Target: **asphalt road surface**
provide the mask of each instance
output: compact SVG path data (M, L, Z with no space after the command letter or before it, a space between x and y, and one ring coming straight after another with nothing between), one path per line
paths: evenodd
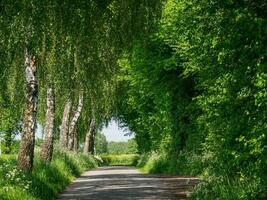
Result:
M94 170L88 171L78 178L59 196L58 200L185 200L191 187L197 183L197 179L192 177L182 177L166 175L155 175L141 174L137 169L129 167L101 167Z

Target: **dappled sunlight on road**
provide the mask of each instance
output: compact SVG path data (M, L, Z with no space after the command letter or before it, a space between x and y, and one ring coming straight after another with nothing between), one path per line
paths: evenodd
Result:
M71 185L67 189L60 197L59 200L84 199L89 199L104 200L108 199L125 200L132 200L136 199L145 200L152 200L156 199L160 200L175 199L186 199L189 190L198 180L192 177L179 177L167 175L154 175L142 174L134 168L128 167L102 167L95 170L86 172Z

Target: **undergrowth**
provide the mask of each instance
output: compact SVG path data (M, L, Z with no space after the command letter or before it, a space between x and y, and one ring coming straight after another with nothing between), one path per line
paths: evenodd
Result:
M175 159L168 154L160 153L152 152L154 153L145 154L141 156L138 162L137 166L142 172L147 173L162 173L182 175L195 176L199 177L201 181L194 187L192 195L191 194L190 199L195 200L263 200L267 199L266 181L262 181L262 178L256 177L242 177L238 176L228 177L227 175L223 176L217 176L208 172L208 164L197 155L196 154L182 153Z
M211 176L211 177L206 178L201 182L195 186L194 191L190 199L195 200L215 200L213 199L220 200L266 200L266 188L259 179L255 178L249 180L245 180L235 179L226 176L224 177L215 177Z
M8 156L4 155L0 157L0 200L51 200L56 198L60 192L62 192L66 186L84 171L93 168L97 166L95 160L91 157L87 155L80 153L76 153L64 151L55 150L53 159L51 163L47 163L40 160L38 151L36 152L36 156L34 160L34 167L32 173L25 173L21 171L16 168L16 155Z
M148 173L164 173L182 175L187 175L196 176L200 174L204 166L204 163L203 163L198 155L191 153L192 154L186 153L181 153L178 158L175 158L167 154L162 153L152 152L153 153L148 153L141 156L139 160L137 165L139 169L143 172Z

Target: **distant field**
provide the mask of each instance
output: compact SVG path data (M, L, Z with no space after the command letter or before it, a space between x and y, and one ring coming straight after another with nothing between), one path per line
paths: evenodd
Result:
M135 154L129 154L113 155L109 154L111 155L101 155L100 157L102 161L101 165L106 166L136 166L139 158L139 155Z

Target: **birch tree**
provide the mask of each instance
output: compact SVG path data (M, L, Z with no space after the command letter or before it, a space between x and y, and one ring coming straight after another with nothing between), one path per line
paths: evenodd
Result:
M88 125L89 123L89 127L85 137L84 152L85 153L89 153L93 155L94 153L94 140L96 132L96 120L94 115L93 115L91 120L90 118Z
M26 48L25 55L25 65L26 87L26 107L24 115L24 124L18 158L18 168L27 171L31 171L33 166L34 148L35 141L36 119L37 110L38 94L38 86L36 76L37 67L36 63L35 56L29 53L27 49Z
M44 139L41 150L41 159L43 160L50 161L52 160L53 148L54 137L55 121L55 98L54 89L51 87L47 89L47 107L45 123L44 132Z
M79 100L78 105L73 117L72 118L70 122L69 129L69 133L68 148L69 150L73 150L74 148L74 143L75 131L77 124L78 121L82 110L83 104L83 92L81 92L79 96Z
M68 147L68 143L69 127L69 122L71 107L71 102L69 99L68 101L65 105L65 106L62 118L62 122L60 128L60 138L59 140L61 147L66 148Z

